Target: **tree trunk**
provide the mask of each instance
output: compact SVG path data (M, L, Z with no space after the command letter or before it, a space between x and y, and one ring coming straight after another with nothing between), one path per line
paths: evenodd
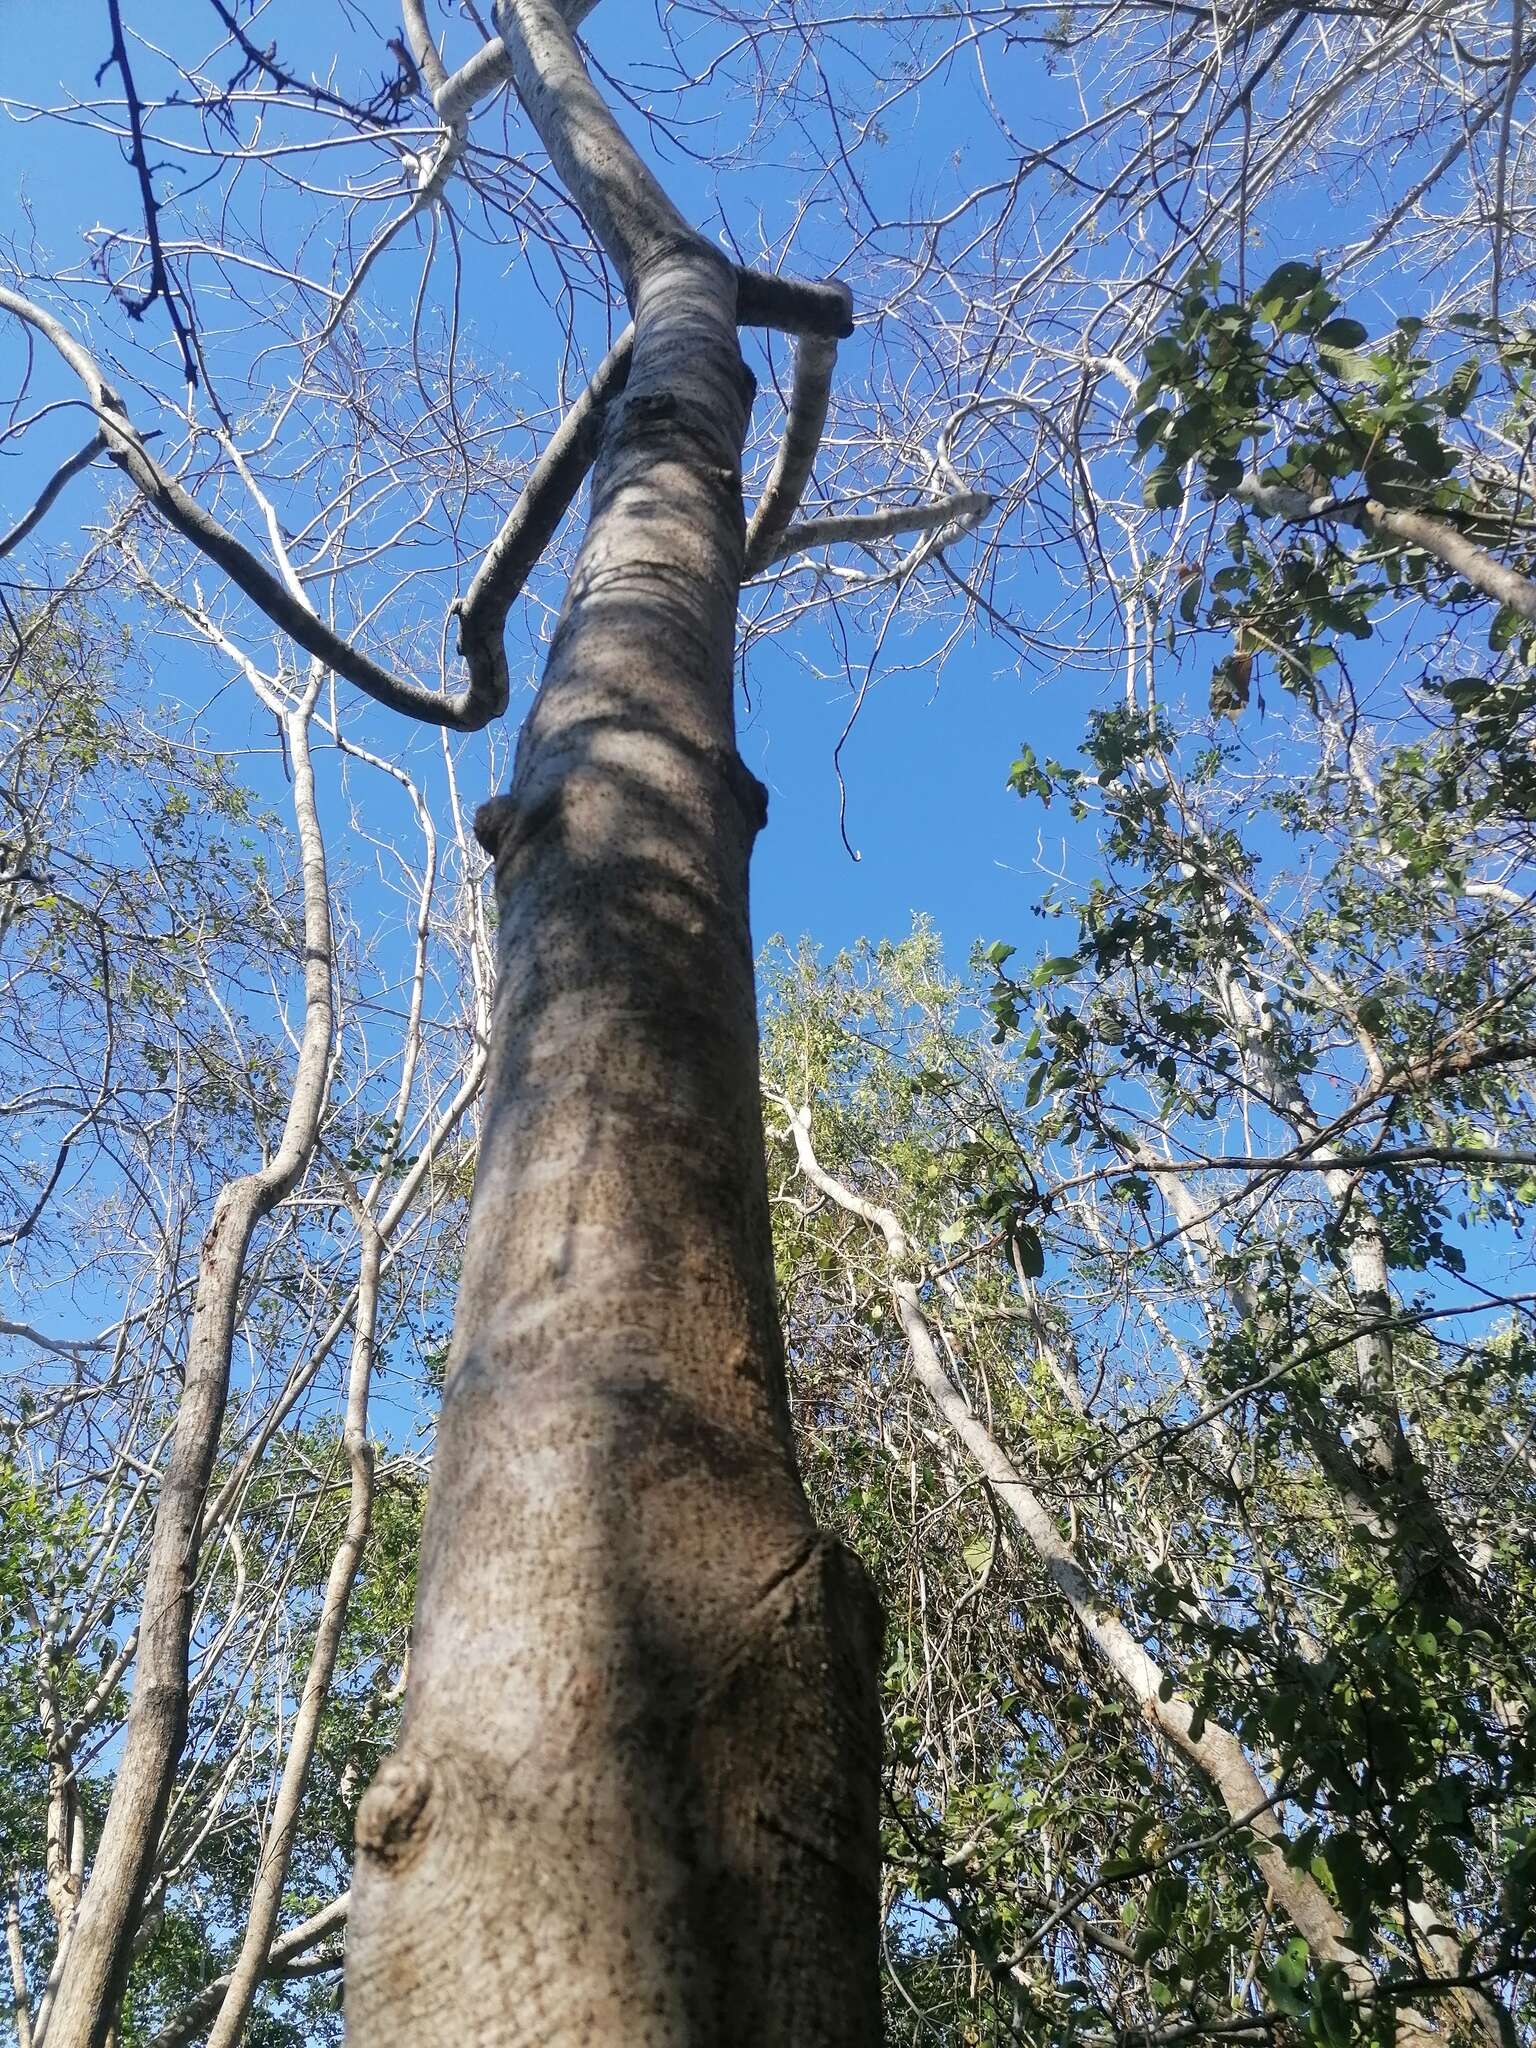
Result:
M878 1610L858 1564L813 1528L794 1469L774 1283L760 1117L746 866L765 798L734 750L731 653L744 547L739 459L752 387L737 345L734 273L698 240L656 248L629 284L637 322L628 392L609 412L593 487L592 517L508 794L481 813L480 833L495 855L501 955L483 1141L427 1521L404 1731L360 1810L346 2012L354 2044L595 2043L871 2044L878 2040Z
M78 1917L60 1929L58 1992L35 2030L53 2048L99 2048L114 2033L141 1913L158 1859L161 1832L187 1735L189 1659L208 1486L219 1444L246 1257L254 1231L301 1176L315 1146L327 1092L333 1012L331 978L333 944L324 845L316 807L309 727L325 671L315 663L300 701L282 713L294 775L293 798L303 881L304 925L304 1023L284 1126L277 1151L265 1167L224 1184L202 1243L181 1397L155 1512L136 1651L133 1688L112 1793Z

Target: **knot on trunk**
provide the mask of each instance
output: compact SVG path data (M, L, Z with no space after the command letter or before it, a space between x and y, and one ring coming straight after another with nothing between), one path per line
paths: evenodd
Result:
M628 391L622 401L622 417L625 430L632 433L669 431L680 416L681 406L678 397L669 389L642 391Z
M359 1806L354 1839L361 1852L396 1871L415 1859L424 1846L435 1822L435 1774L429 1761L397 1753L385 1759Z
M733 751L728 758L725 771L726 779L741 809L751 835L756 836L767 823L769 798L767 787L748 769L738 754Z
M514 817L516 807L511 795L501 794L491 798L477 808L473 821L473 832L478 843L494 862L498 858L504 837Z

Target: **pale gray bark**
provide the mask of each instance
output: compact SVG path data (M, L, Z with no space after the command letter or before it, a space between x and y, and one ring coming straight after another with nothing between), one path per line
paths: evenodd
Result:
M328 1697L349 1601L369 1530L373 1495L373 1451L367 1435L369 1385L372 1372L383 1242L376 1226L359 1205L355 1210L362 1236L362 1254L343 1438L350 1475L347 1521L327 1579L309 1667L291 1730L271 1820L257 1870L246 1928L224 1997L208 2036L207 2048L237 2048L259 1985L272 1968L270 1953L324 1706Z
M317 665L302 699L285 716L303 884L305 962L303 1027L287 1113L277 1152L265 1166L224 1185L201 1249L181 1399L156 1509L137 1640L133 1690L110 1803L83 1899L62 1953L62 1969L44 2030L50 2048L99 2048L113 2029L141 1910L154 1870L159 1838L185 1738L188 1700L188 1653L206 1497L228 1391L231 1354L246 1252L256 1226L294 1184L311 1155L325 1098L332 1025L332 938L323 840L316 810L308 728L324 673Z
M824 431L837 357L837 340L809 335L797 342L791 393L783 437L775 464L747 528L745 574L749 579L774 559L774 548L793 518L807 486Z
M1364 509L1368 530L1406 542L1431 556L1485 595L1509 607L1528 620L1536 621L1536 582L1514 570L1471 541L1449 521L1418 509L1386 507L1373 498L1368 500Z
M990 512L995 500L984 491L958 493L928 505L894 507L871 513L831 514L787 526L765 552L759 568L766 568L797 553L837 543L853 543L867 546L917 533L954 529L955 537L975 526Z
M611 121L550 0L519 0L498 10L518 92L559 172L626 283L636 321L628 385L604 421L587 532L507 796L485 809L478 829L495 855L501 963L478 1175L428 1512L403 1735L360 1809L347 2011L355 2043L647 2042L815 2048L878 2038L877 1615L861 1569L813 1528L794 1472L768 1226L746 882L764 795L735 752L731 659L744 547L740 463L751 389L735 334L744 289L736 271L683 223Z
M7 1954L10 1974L12 2015L18 2048L32 2048L33 2034L30 2002L21 1935L18 1901L14 1893L7 1900L6 1921Z
M1348 1944L1348 1925L1310 1873L1285 1861L1286 1835L1272 1798L1234 1734L1208 1718L1199 1726L1194 1709L1096 1589L1051 1515L984 1422L973 1412L940 1355L915 1276L922 1263L895 1211L862 1197L819 1164L811 1137L809 1109L785 1104L801 1170L809 1184L842 1209L865 1220L882 1238L889 1263L891 1292L919 1382L939 1418L966 1451L1067 1605L1090 1648L1142 1715L1200 1773L1238 1827L1249 1831L1254 1860L1275 1901L1306 1940L1314 1956L1343 1967L1356 1997L1371 1996L1372 1974ZM1405 2015L1399 2034L1414 2031Z

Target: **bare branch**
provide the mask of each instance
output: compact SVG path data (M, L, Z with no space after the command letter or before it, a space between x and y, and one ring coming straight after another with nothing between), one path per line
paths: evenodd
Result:
M447 82L446 70L427 21L422 0L402 0L402 14L409 48L429 91L435 98Z
M0 285L0 306L45 336L83 382L100 423L107 451L165 520L215 562L260 609L301 647L382 705L428 723L475 731L505 710L505 701L486 700L472 684L452 697L441 697L413 683L397 679L335 634L246 548L155 463L115 392L106 382L94 360L55 317L11 289Z
M164 303L180 350L186 382L195 387L199 381L193 342L177 286L166 263L159 228L160 208L147 155L142 106L131 70L118 0L107 0L112 36L111 55L97 74L98 82L109 65L118 69L124 92L130 133L129 154L140 187L150 265L148 290L142 294L116 293L131 319L139 322L157 300Z
M792 387L784 433L775 465L748 526L744 575L749 579L774 558L773 550L792 520L808 483L824 431L837 355L836 340L807 334L797 343Z
M313 1650L290 1737L270 1826L262 1846L245 1934L206 2048L235 2048L244 2030L260 1980L272 1970L271 1944L299 1825L302 1802L337 1659L351 1595L371 1522L374 1475L374 1452L367 1435L369 1387L374 1360L383 1238L354 1195L350 1203L362 1234L363 1247L343 1438L350 1474L347 1521L325 1587Z
M105 449L107 444L104 436L99 432L64 462L52 475L29 510L0 540L0 559L5 558L19 546L37 526L71 479L87 468Z
M504 40L492 37L472 58L440 83L432 85L435 106L440 119L447 125L460 120L512 78L512 64ZM568 27L574 31L594 8L598 0L564 0L560 10ZM407 7L414 10L420 0L406 0ZM411 16L407 13L408 33Z
M692 249L720 261L719 252L689 225L626 137L590 79L556 0L498 0L496 15L519 98L566 188L619 275L632 307L640 273L661 254ZM851 301L844 286L808 283L741 270L737 279L737 317L742 323L841 336L851 333Z
M548 442L471 584L460 611L460 646L475 688L506 703L510 691L503 643L507 613L573 502L596 456L608 407L627 382L634 331L627 327Z
M593 84L555 0L497 0L495 19L508 55L514 88L555 169L620 278L633 309L640 276L664 251L707 247L684 218L626 137Z
M1209 1781L1236 1825L1249 1829L1256 1861L1273 1893L1315 1950L1342 1965L1353 1984L1368 1992L1372 1977L1348 1946L1348 1925L1309 1874L1292 1869L1285 1858L1286 1836L1269 1794L1233 1733L1192 1708L1094 1585L1047 1508L982 1419L974 1413L942 1357L922 1296L916 1250L895 1211L860 1195L820 1165L812 1142L810 1110L781 1097L802 1175L820 1194L879 1233L885 1247L891 1292L917 1378L938 1417L959 1442L1005 1508L1092 1648L1145 1718Z
M796 334L817 335L844 340L853 332L852 302L847 287L834 281L811 281L742 268L737 274L737 320L743 326L762 326Z
M832 515L789 526L759 565L758 572L794 554L840 542L866 544L953 527L952 539L973 528L990 512L996 500L986 492L966 492L927 506L904 506L867 514Z

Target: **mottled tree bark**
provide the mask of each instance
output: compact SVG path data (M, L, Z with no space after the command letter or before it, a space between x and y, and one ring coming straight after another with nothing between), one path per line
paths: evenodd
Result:
M606 416L586 538L507 795L482 812L481 835L495 856L501 955L484 1134L427 1522L404 1732L360 1811L346 2010L354 2044L591 2043L872 2044L877 2041L877 1609L858 1565L813 1528L794 1469L773 1274L761 1131L746 867L765 799L734 748L732 651L744 546L740 457L752 387L737 345L735 273L699 239L658 231L627 240L616 231L636 325L628 386ZM606 194L577 191L601 234ZM547 29L550 8L517 10Z

